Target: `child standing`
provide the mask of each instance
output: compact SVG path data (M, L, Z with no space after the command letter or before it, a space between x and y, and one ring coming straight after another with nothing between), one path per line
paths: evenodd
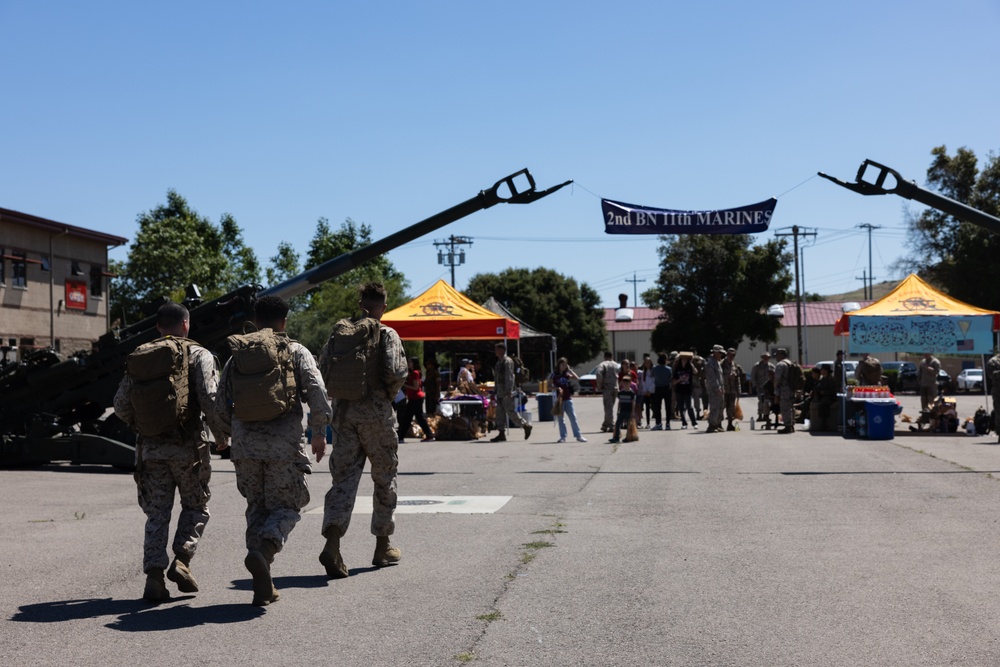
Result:
M623 429L627 431L630 419L632 419L637 387L630 374L625 374L619 380L618 407L617 419L615 425L613 437L608 443L616 443L620 442L620 436Z

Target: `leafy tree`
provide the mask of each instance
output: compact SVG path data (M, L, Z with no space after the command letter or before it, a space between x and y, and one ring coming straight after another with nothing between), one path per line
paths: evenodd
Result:
M291 313L288 326L289 334L317 353L327 339L334 321L357 313L358 286L364 282L379 281L385 284L390 309L401 305L407 300L406 291L409 286L403 274L395 268L386 255L382 255L364 264L320 285L306 295L305 305L299 311ZM306 271L331 259L371 244L371 226L356 223L349 218L336 230L332 231L326 218L320 218L307 253ZM278 258L283 258L287 270L290 266L288 250L283 255L280 246Z
M532 270L520 268L506 270L498 274L477 274L471 279L465 292L466 296L480 304L492 296L502 303L516 316L538 330L552 334L557 338L560 355L581 362L597 355L603 347L606 335L599 295L590 287L549 269L539 268Z
M125 262L115 262L112 271L120 276L113 280L110 305L112 316L126 323L132 323L146 316L141 307L163 296L179 301L183 299L185 287L190 284L198 285L204 299L216 298L242 284L259 282L260 268L253 251L244 245L241 230L232 216L225 214L218 227L191 208L186 200L174 190L168 190L167 202L137 217L139 228Z
M697 348L703 353L713 344L736 347L746 335L751 341L773 342L777 339L778 322L765 313L769 305L783 301L792 279L788 266L794 259L784 239L777 239L753 247L750 235L684 235L661 237L662 244L658 250L661 260L661 267L656 286L642 294L643 301L662 310L667 318L657 325L652 335L652 347L659 351Z
M913 234L908 242L914 254L898 264L899 268L922 273L923 277L958 299L984 308L1000 309L1000 264L995 260L1000 254L1000 236L974 224L961 221L938 210L929 208L916 215L908 215L907 223ZM964 147L958 149L954 156L949 156L944 145L932 149L933 161L927 172L927 187L943 195L1000 218L1000 156L989 153L982 170L978 170L978 161L974 152Z

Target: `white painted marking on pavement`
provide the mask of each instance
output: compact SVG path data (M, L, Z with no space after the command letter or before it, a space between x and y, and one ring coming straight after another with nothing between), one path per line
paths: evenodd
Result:
M495 513L514 497L512 496L400 496L397 500L396 514L433 513L484 514ZM357 497L353 512L355 514L373 514L373 502L371 496ZM307 514L322 514L324 509L322 505L305 512Z

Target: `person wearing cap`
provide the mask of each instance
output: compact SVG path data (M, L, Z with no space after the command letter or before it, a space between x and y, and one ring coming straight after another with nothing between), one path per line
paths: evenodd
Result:
M782 426L778 433L784 434L794 432L794 389L791 384L792 368L792 363L788 358L786 348L777 348L776 355L778 362L775 367L775 374L774 383L776 398L780 407Z
M752 367L750 374L750 390L758 397L757 410L757 421L762 424L769 422L771 409L770 400L770 395L765 386L774 371L774 366L770 361L770 354L765 350L760 356L760 361Z
M736 352L735 348L728 348L725 359L721 363L724 380L724 397L726 418L728 422L727 431L737 430L733 423L736 413L736 404L741 391L741 383L744 376L744 371L735 360Z
M477 394L478 390L475 378L473 361L470 359L462 359L456 381L456 385L460 393L467 395Z
M707 433L715 433L724 431L721 425L723 416L724 396L724 377L721 362L726 353L725 348L720 345L714 345L711 350L711 357L706 361L704 375L706 391L708 395L709 408Z
M844 373L844 351L839 349L836 353L836 359L834 363L833 377L839 391L846 391L846 379Z

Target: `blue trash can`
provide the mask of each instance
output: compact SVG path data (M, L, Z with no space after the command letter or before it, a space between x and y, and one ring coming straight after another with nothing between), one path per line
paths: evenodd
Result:
M867 422L867 439L872 440L890 440L894 438L895 404L892 402L878 403L870 401L865 403L865 411Z
M542 422L553 421L552 409L554 401L553 393L538 393L536 397L538 404L538 421Z

